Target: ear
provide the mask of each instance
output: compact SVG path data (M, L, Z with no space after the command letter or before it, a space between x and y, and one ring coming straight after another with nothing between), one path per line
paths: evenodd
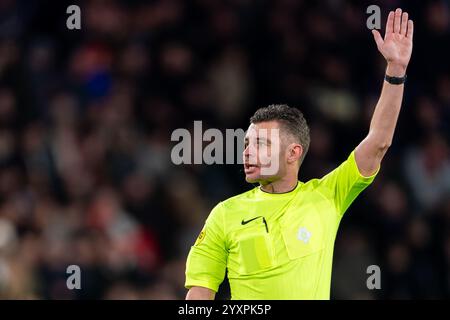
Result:
M300 160L303 153L303 149L301 145L293 143L289 145L287 149L287 162L290 163L294 163Z

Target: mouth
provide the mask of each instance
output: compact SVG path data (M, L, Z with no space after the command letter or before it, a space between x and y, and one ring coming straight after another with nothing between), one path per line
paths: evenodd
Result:
M252 172L258 168L259 168L259 166L252 164L248 163L244 163L244 170L247 174L248 173Z

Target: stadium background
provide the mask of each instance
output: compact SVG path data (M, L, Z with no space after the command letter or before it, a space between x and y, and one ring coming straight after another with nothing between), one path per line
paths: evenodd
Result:
M184 260L211 208L219 201L249 189L239 165L172 165L170 133L177 128L191 128L194 120L203 120L203 128L247 128L249 117L258 107L282 102L302 109L311 127L312 145L299 176L302 181L321 176L339 164L365 135L382 83L384 63L365 24L367 5L376 4L382 8L383 28L388 11L401 6L415 20L415 43L401 115L393 144L373 185L363 193L345 215L336 241L332 288L332 299L425 299L450 298L450 173L449 150L450 80L450 1L330 1L264 0L72 1L0 1L0 297L8 299L184 299ZM82 290L66 289L66 266L77 263L82 270ZM69 31L66 26L68 4L79 4L82 15L82 30ZM366 268L373 263L381 267L382 290L368 291ZM225 281L217 298L226 299L229 293Z

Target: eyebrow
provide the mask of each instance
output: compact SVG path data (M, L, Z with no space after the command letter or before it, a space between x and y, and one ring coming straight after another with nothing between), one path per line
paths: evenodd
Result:
M258 137L256 138L257 142L264 141L268 143L269 144L271 144L271 140L268 138L262 138ZM246 142L248 142L249 138L247 137L245 137L244 140Z

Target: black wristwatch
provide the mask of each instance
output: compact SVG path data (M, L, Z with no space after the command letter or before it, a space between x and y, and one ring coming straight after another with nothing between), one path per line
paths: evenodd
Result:
M406 74L402 77L393 77L386 74L384 80L391 84L396 85L404 84L406 82L406 78L407 78Z

